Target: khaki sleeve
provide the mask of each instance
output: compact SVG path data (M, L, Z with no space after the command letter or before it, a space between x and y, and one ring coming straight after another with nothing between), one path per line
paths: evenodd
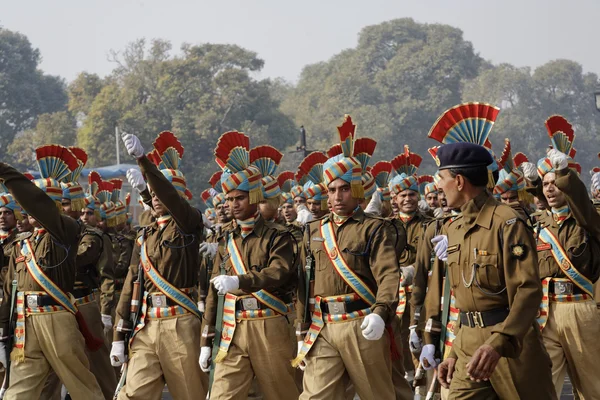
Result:
M413 288L410 303L415 313L415 318L410 325L414 325L418 324L420 312L424 303L428 284L428 277L431 264L431 254L433 246L431 240L436 234L437 220L428 225L417 251L416 259L414 264L415 272L414 271Z
M222 245L223 241L221 241L216 255L214 261L212 273L208 283L207 293L205 307L205 312L202 319L201 338L201 347L212 346L215 333L216 317L218 302L218 295L212 284L210 284L210 279L217 277L220 273L220 265L223 261L222 255L225 251Z
M132 323L130 320L130 307L133 294L133 284L138 275L138 266L140 258L140 247L136 242L134 247L128 272L125 280L120 298L116 308L115 325L115 329L113 335L113 341L123 341L125 334L121 330L131 330L134 328Z
M153 163L148 160L145 155L138 160L138 164L148 183L156 195L168 210L170 214L176 222L178 227L188 234L192 234L204 230L198 228L203 226L202 218L199 211L190 205L189 202L182 198L177 190L158 169Z
M107 235L103 235L103 253L102 258L103 262L99 266L100 285L101 295L101 300L100 304L101 308L101 314L107 315L111 315L111 312L115 304L115 295L114 297L115 287L114 283L115 275L115 266L112 249L112 243Z
M376 302L371 308L373 312L381 316L384 321L389 322L395 316L395 312L398 302L398 295L400 275L396 248L397 232L389 221L384 221L376 233L369 250L371 270L377 284Z
M77 271L81 273L86 273L89 266L95 266L100 260L103 247L102 239L97 235L90 233L85 233L80 240L76 258Z
M15 253L17 253L16 248L9 261L8 271L3 285L4 293L4 298L0 306L0 342L5 342L8 338L9 334L13 334L9 331L9 327L10 311L12 292L12 281L15 276ZM0 252L0 257L3 257L2 252Z
M532 233L523 221L516 219L514 223L502 225L500 234L502 238L502 260L510 310L509 314L505 321L493 328L491 337L485 342L494 348L502 357L515 358L520 355L522 348L522 342L525 335L530 329L537 329L537 324L533 324L542 298L542 288L539 275L537 254L535 241ZM525 251L523 256L519 257L512 255L512 249L514 245L522 246Z
M299 243L299 254L300 262L298 272L297 297L296 306L296 319L295 323L297 340L299 341L303 340L310 326L310 322L305 322L306 317L305 312L306 303L308 300L306 297L306 288L308 284L305 269L307 262L307 258L310 254L307 245L309 242L310 228L311 230L310 224L307 224L304 233L304 239ZM316 267L314 258L312 262L312 268Z
M569 206L574 217L579 225L598 240L600 240L600 217L588 195L585 185L573 170L567 168L556 172L555 186L559 189L566 195Z

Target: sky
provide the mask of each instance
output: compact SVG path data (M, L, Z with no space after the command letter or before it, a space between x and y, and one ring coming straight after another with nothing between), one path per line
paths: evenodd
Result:
M140 38L160 38L170 40L176 52L182 43L232 43L256 52L266 63L258 78L281 77L296 83L304 65L327 60L344 49L355 47L361 28L393 19L409 17L423 23L443 23L463 29L465 40L470 40L481 56L495 63L507 62L517 66L539 66L553 59L566 58L581 63L585 71L600 73L600 23L600 0L501 0L489 2L454 0L309 0L299 1L277 0L195 0L0 0L0 26L23 33L42 54L41 69L47 73L61 76L71 82L82 70L105 76L116 66L107 59L111 50L121 51L128 43Z

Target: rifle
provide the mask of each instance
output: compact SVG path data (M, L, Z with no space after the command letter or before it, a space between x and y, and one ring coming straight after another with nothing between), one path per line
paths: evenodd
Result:
M13 346L14 332L15 327L14 324L14 318L15 304L17 289L17 282L16 278L12 280L11 300L9 320L9 329L8 338L5 349L6 353L6 362L5 375L0 392L0 400L3 399L10 382L10 366L11 362L10 355Z
M209 376L209 386L207 398L210 398L210 395L214 379L214 375L216 366L214 360L219 350L222 331L222 325L224 305L225 294L218 294L218 300L216 317L215 330L215 334L213 342L211 365ZM229 257L225 257L219 265L219 275L226 275L225 264ZM229 237L229 233L225 237L225 243L228 243Z
M304 322L309 324L311 321L311 317L310 308L311 300L314 302L310 295L314 293L314 258L310 250L306 258L305 275L305 282L306 280L305 289Z
M131 329L126 331L125 332L124 342L127 347L125 354L125 360L121 369L121 376L117 385L113 399L117 399L120 391L125 385L128 368L129 354L129 343L139 319L141 310L141 304L143 300L144 275L142 263L138 267L138 273L137 280L133 282L132 298L130 306L130 315Z

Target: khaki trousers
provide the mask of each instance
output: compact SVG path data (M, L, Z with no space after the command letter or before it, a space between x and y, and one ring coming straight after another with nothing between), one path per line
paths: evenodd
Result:
M145 327L135 335L130 351L130 357L125 385L119 393L118 400L136 399L143 400L161 399L165 382L173 398L177 400L205 400L208 386L208 379L206 374L202 373L198 363L200 350L200 337L201 321L191 313L180 316L160 319L152 319L147 321Z
M514 359L502 357L499 361L489 381L478 382L470 380L466 372L466 365L476 351L492 334L493 326L482 328L470 328L462 325L453 344L457 358L448 399L515 399L556 400L557 396L552 386L551 361L544 348L538 324L533 322L523 340L521 353L519 357Z
M294 353L296 342L291 340L288 322L284 316L258 320L243 320L238 322L226 357L216 365L213 385L210 400L246 400L254 377L256 377L262 396L265 400L297 400L299 395L295 381L295 373L291 365Z
M360 327L363 319L359 319L348 322L325 324L319 335L305 359L306 365L304 376L304 390L300 397L301 400L344 400L348 377L352 382L357 393L361 400L395 400L394 388L392 380L391 360L388 335L384 332L382 338L376 341L369 341L363 337Z
M392 362L392 377L396 398L397 400L404 399L412 399L413 395L412 389L405 377L405 361L406 351L404 351L408 346L408 342L404 343L404 330L402 324L404 324L404 317L401 321L398 317L395 317L392 326L395 342L401 357L400 359L394 360ZM408 355L412 367L412 354L408 350Z
M544 343L552 361L552 374L554 386L559 397L562 391L565 375L568 370L574 391L577 391L581 399L600 399L600 382L598 370L598 358L600 354L600 317L594 299L583 302L572 303L560 302L550 302L548 321L542 333Z
M26 317L25 330L26 337L24 362L11 364L10 386L5 395L5 400L25 400L38 399L52 369L64 384L74 400L99 400L103 399L100 388L94 376L89 369L89 363L84 350L85 344L84 339L79 330L75 317L67 311L39 314Z

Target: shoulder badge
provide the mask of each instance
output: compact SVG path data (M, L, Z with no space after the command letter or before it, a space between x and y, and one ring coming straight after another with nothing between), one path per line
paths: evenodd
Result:
M506 225L508 225L509 226L514 224L517 220L517 218L512 218L506 221Z
M515 244L510 247L511 255L515 258L520 260L526 257L526 246L522 244Z

